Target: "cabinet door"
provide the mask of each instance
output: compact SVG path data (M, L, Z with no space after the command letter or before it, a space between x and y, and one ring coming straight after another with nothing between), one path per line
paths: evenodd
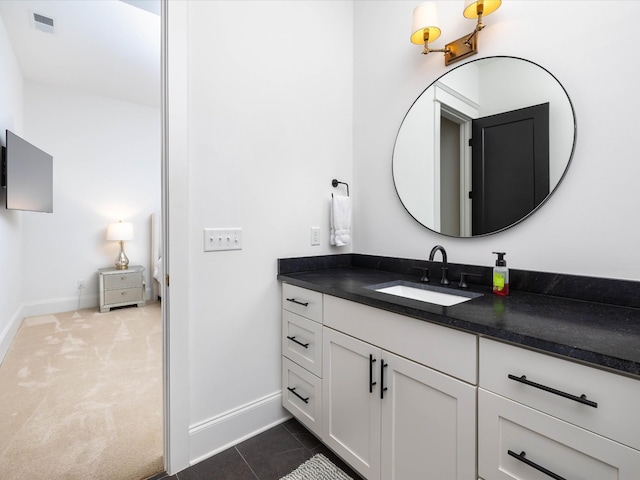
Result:
M552 478L578 480L638 480L640 473L640 452L498 395L479 389L478 396L478 461L478 472L485 480L536 480ZM549 474L539 470L544 468Z
M382 452L381 456L382 478L386 480L412 480L416 479L433 480L471 480L476 478L476 387L382 350L381 359L388 365L384 370L382 381L386 389L382 403Z
M380 350L366 343L330 329L325 328L323 334L323 441L363 476L370 480L380 479L380 399L379 382Z

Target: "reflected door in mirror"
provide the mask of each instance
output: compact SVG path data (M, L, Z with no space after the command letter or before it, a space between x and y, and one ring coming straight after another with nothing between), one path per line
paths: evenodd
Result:
M530 214L549 195L549 103L543 104L472 120L472 235L481 235L504 229Z

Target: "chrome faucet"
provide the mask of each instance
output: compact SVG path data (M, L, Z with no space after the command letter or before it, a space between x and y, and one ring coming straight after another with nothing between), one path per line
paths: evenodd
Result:
M429 261L433 261L435 255L437 251L440 251L442 255L442 278L440 283L443 285L449 285L449 281L447 277L448 270L447 255L445 249L440 245L434 246L429 255Z

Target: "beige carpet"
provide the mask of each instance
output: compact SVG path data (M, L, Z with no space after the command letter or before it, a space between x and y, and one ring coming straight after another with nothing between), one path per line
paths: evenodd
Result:
M25 318L0 369L0 476L3 480L18 479L89 479L134 480L148 477L163 470L162 453L162 339L160 303L155 302L141 308L134 307L113 310L108 313L99 313L97 309L86 309L60 314Z

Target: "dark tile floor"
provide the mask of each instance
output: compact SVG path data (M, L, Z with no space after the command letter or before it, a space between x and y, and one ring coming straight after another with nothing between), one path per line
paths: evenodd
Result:
M277 480L294 470L305 461L317 453L321 453L327 457L355 480L361 480L361 478L299 423L294 418L286 422L241 443L172 476L160 475L153 477L153 480Z

